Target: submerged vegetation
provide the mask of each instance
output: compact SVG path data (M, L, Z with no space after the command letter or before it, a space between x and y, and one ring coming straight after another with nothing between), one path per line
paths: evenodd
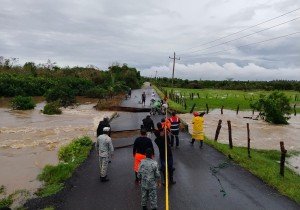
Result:
M289 100L285 94L281 92L274 92L267 96L264 95L260 95L260 98L256 101L251 102L250 104L251 108L252 108L260 112L260 115L268 122L270 122L276 124L288 124L287 120L289 119L289 116L292 109L289 103Z
M53 115L56 114L60 114L63 112L60 109L60 103L58 101L54 101L54 102L47 103L44 107L43 112L43 114Z
M0 187L0 209L9 209L13 204L16 200L25 202L24 201L29 198L29 192L25 190L18 190L8 195L6 193L6 189L3 185L1 186Z
M44 183L44 186L38 190L37 195L42 197L46 197L56 193L60 191L64 186L63 182L69 178L70 178L75 169L87 158L89 154L93 144L92 140L88 137L83 137L74 140L69 144L60 148L58 153L59 161L58 165L52 166L54 165L46 165L41 173L37 178Z
M23 96L17 96L15 97L11 100L11 104L13 109L22 110L27 110L34 109L34 108L36 105L32 98L33 97L27 96L29 97Z

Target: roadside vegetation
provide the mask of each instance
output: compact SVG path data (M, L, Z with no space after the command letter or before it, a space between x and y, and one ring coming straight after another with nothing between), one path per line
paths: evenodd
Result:
M60 148L58 154L59 161L58 165L52 166L54 165L46 165L42 171L38 176L38 179L44 183L43 187L38 190L36 194L41 197L46 197L55 194L61 190L64 186L64 181L71 177L76 168L87 158L89 154L93 144L92 140L88 137L80 137L82 138L75 139L69 144Z
M298 203L300 203L300 176L288 168L285 168L285 174L283 178L279 173L280 152L273 150L263 150L251 149L251 158L248 157L247 148L241 147L233 147L233 149L229 149L229 146L226 144L222 144L212 140L206 139L205 143L213 147L227 156L231 155L230 156L233 160L235 162L251 172L253 174L261 179L269 185L277 189L280 193L289 197L294 200Z

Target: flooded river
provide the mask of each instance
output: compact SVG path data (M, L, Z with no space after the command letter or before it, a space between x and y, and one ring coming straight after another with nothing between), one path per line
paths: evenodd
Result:
M42 110L45 104L41 98L37 98L38 102L34 110L21 111L17 110L10 110L2 100L0 111L0 175L0 185L6 186L9 194L18 189L26 189L34 192L41 184L36 180L36 176L40 173L41 169L47 164L55 164L58 162L57 157L58 148L62 145L66 144L75 138L82 136L89 136L95 139L95 131L100 120L106 115L110 116L114 112L101 112L97 111L92 107L97 103L96 99L77 98L81 105L70 108L62 108L62 115L43 115L40 110Z

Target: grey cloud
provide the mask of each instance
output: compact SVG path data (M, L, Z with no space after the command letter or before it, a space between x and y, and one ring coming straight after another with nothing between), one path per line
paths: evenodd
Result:
M247 1L248 0L234 1L224 0L217 3L210 0L182 2L178 0L170 1L145 0L147 1L125 0L120 2L105 0L76 1L66 0L40 1L26 0L2 0L2 6L0 10L0 55L7 57L20 57L20 63L30 60L37 62L45 62L48 58L56 62L60 65L82 65L93 64L104 69L116 61L137 67L145 76L149 70L156 66L168 66L170 62L168 56L172 56L173 51L182 50L179 54L185 51L189 53L182 56L180 63L182 69L191 68L191 75L197 68L220 69L225 69L229 66L237 75L240 70L247 71L251 68L276 69L296 68L300 66L298 37L291 37L263 45L216 54L189 58L191 50L185 50L190 48L201 49L199 45L242 29L248 26L288 11L300 5L297 0L279 0L263 3L259 0ZM209 52L233 47L287 33L291 33L300 30L300 23L295 21L281 28L231 43L225 46L220 46L205 52ZM203 72L201 74L214 78L214 71ZM296 17L296 14L291 14L286 19ZM263 79L257 74L257 79ZM226 65L230 63L237 65Z

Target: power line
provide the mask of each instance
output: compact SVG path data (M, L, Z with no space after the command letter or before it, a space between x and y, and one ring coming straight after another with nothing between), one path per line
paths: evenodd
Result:
M291 11L287 12L283 14L267 20L251 26L236 32L230 34L219 38L205 43L201 44L196 47L189 48L185 50L180 50L182 51L186 51L202 46L224 39L231 36L242 32L255 27L271 21L279 18L296 11L299 10L300 10L300 8L296 8L298 9L295 9ZM180 55L186 54L188 53L184 53Z
M197 52L203 51L208 49L213 48L217 46L223 45L234 41L242 39L246 37L253 36L251 35L257 34L264 31L280 26L285 24L296 20L300 18L300 17L298 17L287 21L265 29L260 30L256 32L243 36L227 41L219 44L208 47L203 49L192 51L190 54Z
M192 56L183 57L185 58L189 58L193 57L197 58L199 56L207 55L212 54L228 51L233 50L237 48L240 48L245 47L250 45L259 44L266 42L271 41L282 38L290 36L297 34L299 34L300 32L296 32L289 34L277 37L276 37L269 39L261 41L248 44L244 45L236 46L238 47L222 50L209 53L204 53Z

